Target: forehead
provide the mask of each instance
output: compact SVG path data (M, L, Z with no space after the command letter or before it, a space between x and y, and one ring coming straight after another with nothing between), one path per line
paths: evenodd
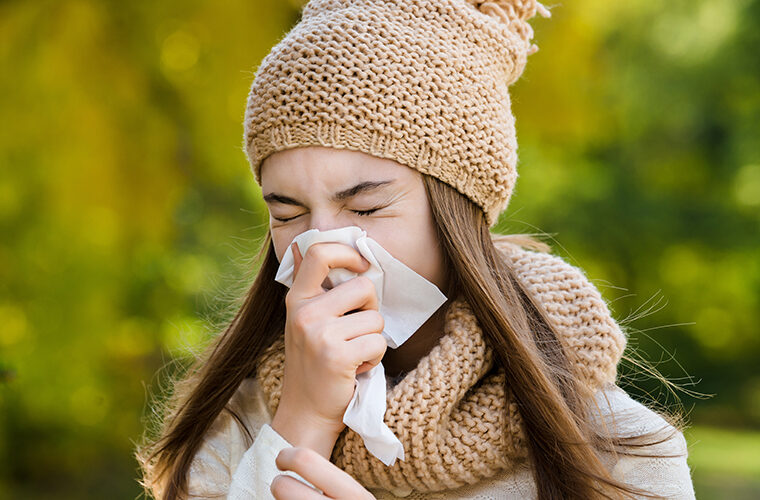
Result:
M412 181L419 175L417 171L393 160L381 158L357 151L319 146L311 146L288 149L276 152L265 159L261 168L262 187L278 190L303 188L316 189L321 187L340 189L350 182L373 181L392 179L402 183Z

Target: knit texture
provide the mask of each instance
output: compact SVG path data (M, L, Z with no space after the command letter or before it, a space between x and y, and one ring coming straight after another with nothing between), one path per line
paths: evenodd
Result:
M400 382L388 390L385 422L403 444L407 458L388 467L368 452L360 436L348 427L342 432L333 450L332 461L368 488L379 488L399 493L440 491L472 484L523 464L528 455L521 416L511 393L505 393L505 374L501 367L493 369L493 356L469 304L459 296L451 302L445 316L445 331L438 343ZM510 244L500 243L502 254L531 294L535 296L558 334L582 387L591 394L616 378L616 367L625 346L625 337L611 316L606 304L597 290L578 269L551 255L524 250ZM266 397L270 412L274 414L279 404L284 368L284 343L282 335L266 351L256 376Z
M318 146L350 149L393 160L430 175L454 187L481 208L490 227L507 205L517 177L517 138L508 87L521 76L529 55L537 50L528 21L537 11L547 18L550 12L535 0L312 0L303 8L301 19L272 49L258 67L248 97L244 123L244 148L257 183L261 184L261 162L272 153L293 147Z

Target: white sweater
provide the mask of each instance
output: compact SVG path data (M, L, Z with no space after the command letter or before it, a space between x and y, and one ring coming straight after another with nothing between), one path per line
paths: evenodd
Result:
M222 412L209 431L190 468L188 479L188 486L191 499L272 499L269 486L275 476L282 473L297 477L295 473L278 471L274 460L281 449L292 446L269 426L271 418L258 383L253 379L246 379L229 402L245 423L255 441L251 445L245 431L227 411ZM653 447L651 453L663 455L682 455L676 458L660 458L621 456L616 460L610 455L604 458L614 478L670 499L694 499L694 492L686 458L687 446L682 433L676 431L670 439ZM370 490L378 499L451 499L498 500L536 498L536 489L530 470L526 468L517 471L508 471L479 483L443 492L422 494L414 492ZM662 417L629 397L624 391L614 385L597 393L597 399L606 423L625 435L634 435L667 427L672 430Z

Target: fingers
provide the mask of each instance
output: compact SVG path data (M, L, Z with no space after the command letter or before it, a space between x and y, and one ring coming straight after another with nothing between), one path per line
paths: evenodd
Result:
M381 314L375 309L370 309L357 312L338 318L330 324L330 335L337 339L346 340L350 340L360 336L372 333L382 333L384 326L384 320Z
M292 252L293 250L294 263L293 280L296 276L300 267L300 265L303 260L300 250L297 243L293 242L291 245ZM324 281L329 283L329 276ZM333 287L331 284L325 291ZM324 287L324 283L323 281L323 289Z
M369 262L354 248L346 244L333 242L318 242L309 247L299 264L297 273L294 266L294 278L291 290L294 299L298 300L313 297L325 293L322 284L332 268L343 268L359 273L366 271L370 266Z
M368 334L359 336L347 342L349 348L353 354L352 358L358 361L356 363L357 368L362 367L362 372L367 371L381 362L384 355L388 347L386 339L379 333L377 334Z
M379 305L376 288L370 279L365 276L357 276L342 283L315 299L315 306L335 317L342 316L350 311L359 310L379 310Z
M276 500L320 499L325 497L312 488L295 478L282 474L274 478L270 485L270 491Z
M362 373L366 372L372 369L372 368L377 365L374 365L368 362L364 362L357 368L356 373L358 375Z
M290 470L296 473L322 491L328 498L357 499L371 498L368 492L352 477L315 451L304 447L292 447L283 449L276 458L276 465L281 470ZM291 486L290 482L286 483L282 481L284 487ZM292 497L295 498L312 498L309 496ZM279 484L275 485L273 480L273 488Z
M291 245L291 249L293 253L294 259L294 269L293 278L297 275L300 265L303 259L302 254L301 256L300 250L297 243L293 242Z

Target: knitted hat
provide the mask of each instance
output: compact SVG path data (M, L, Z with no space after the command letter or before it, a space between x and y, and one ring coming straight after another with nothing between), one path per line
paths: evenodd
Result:
M529 56L539 48L530 43L534 32L527 22L537 11L546 18L551 14L536 0L312 0L303 8L301 20L276 44L260 64L249 92L244 124L244 147L257 183L261 184L260 169L262 161L273 152L303 146L322 146L354 150L395 161L435 177L458 190L483 209L489 227L494 225L501 211L506 208L516 180L517 140L508 87L520 77Z

